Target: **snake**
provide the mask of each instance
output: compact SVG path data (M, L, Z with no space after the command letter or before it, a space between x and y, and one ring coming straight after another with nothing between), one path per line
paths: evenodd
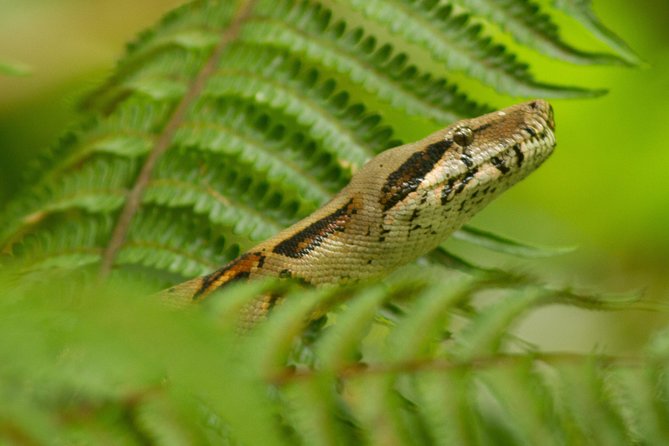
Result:
M261 277L292 278L311 285L334 283L342 284L381 277L431 251L495 198L540 166L551 154L556 145L553 109L547 101L537 99L473 118L460 120L417 141L383 151L369 161L353 175L349 183L328 202L310 215L259 244L215 271L168 288L159 295L172 302L198 302L230 283ZM272 303L265 298L252 309L252 318L257 319L267 312Z

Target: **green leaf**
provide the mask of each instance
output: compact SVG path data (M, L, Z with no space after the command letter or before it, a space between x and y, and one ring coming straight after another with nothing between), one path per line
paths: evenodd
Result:
M504 367L496 367L481 373L483 383L501 407L499 416L508 430L514 433L516 437L521 438L523 444L534 444L538 442L543 444L554 445L565 444L566 440L553 415L551 408L553 402L544 382L545 377L533 362L532 358L528 356L526 360ZM520 413L525 416L519 417L513 415Z
M612 392L616 398L616 404L625 420L625 424L631 427L631 431L634 441L645 441L651 444L662 444L669 441L668 414L665 407L658 402L665 398L666 388L658 388L658 384L663 382L665 378L658 375L659 369L654 366L642 371L621 368L612 372Z
M416 381L418 403L418 408L424 415L431 437L435 443L440 445L461 444L477 444L479 440L476 427L477 419L475 409L475 397L473 376L458 369L424 372L418 375Z
M32 68L25 64L21 62L5 60L0 60L0 75L3 75L15 77L24 77L30 75L32 72Z
M509 296L483 309L456 337L456 346L449 351L452 357L460 361L467 361L479 356L483 356L495 354L501 346L503 335L511 324L515 322L517 318L529 310L532 306L537 304L543 296L543 291L531 288L514 292Z
M409 115L425 115L440 123L449 122L466 117L477 116L489 108L474 103L444 79L435 79L428 73L423 73L414 65L408 65L409 57L404 53L397 53L391 44L382 45L379 39L360 28L349 29L345 20L335 21L332 17L332 11L324 8L318 3L304 2L296 4L289 0L281 0L263 12L269 16L251 21L244 29L240 36L241 40L268 45L277 46L337 72L345 79L349 80L397 107L403 108ZM306 20L313 21L311 25L300 28L299 23ZM314 15L317 20L308 20Z
M421 293L411 310L391 332L388 341L388 357L393 361L419 359L424 356L430 356L430 344L436 343L447 327L448 311L461 302L469 297L473 287L472 281L467 279L449 281L447 290L436 283Z
M309 0L189 1L132 41L110 78L83 101L83 120L35 161L23 190L0 212L0 398L0 443L127 444L474 444L508 442L533 444L545 437L567 444L588 442L657 444L666 438L667 333L661 333L646 352L630 358L539 352L508 353L503 347L514 322L541 305L552 304L598 310L661 309L663 305L600 293L581 294L495 267L483 268L441 249L371 284L309 289L276 280L236 284L211 296L200 306L159 305L152 293L161 287L213 271L326 203L370 157L408 138L490 110L476 101L480 82L511 96L582 97L601 93L536 80L531 74L532 52L526 62L485 34L481 23L493 22L525 49L537 49L550 57L584 63L614 61L564 45L552 20L554 10L535 7L529 0L461 0L471 11L435 0L345 0L323 4ZM567 249L532 246L483 231L465 227L455 237L496 251L529 258L564 253ZM610 388L611 375L629 371L618 390ZM111 269L111 289L99 281L100 270Z
M450 72L455 70L516 95L573 94L554 86L544 88L534 81L527 66L486 36L473 20L486 11L459 14L432 1L348 2L330 10L316 1L262 1L250 9L251 2L201 2L179 8L132 43L111 77L84 101L87 118L43 156L29 175L34 180L1 211L0 243L4 252L19 252L15 248L31 237L51 239L57 232L61 249L42 256L43 262L27 261L33 267L53 265L90 265L101 260L120 269L149 268L152 281L165 273L188 276L226 262L232 254L270 236L324 205L372 155L400 142L392 136L412 133L406 123L415 120L440 126L490 109L469 99L470 92L443 78L430 61L414 57L412 47L428 53ZM468 240L515 255L542 257L557 250L531 247L493 235L468 230ZM142 228L162 212L199 222L159 237ZM58 229L66 222L83 226L91 222L112 221L93 246L76 236L77 231ZM217 257L197 242L201 235L187 232L195 227L228 242ZM119 223L127 194L136 188L141 199L129 210L129 223ZM471 271L480 270L461 258L456 267ZM343 10L362 11L365 16L353 21ZM138 230L145 234L138 240L133 234ZM121 241L111 243L112 233Z
M577 64L626 64L626 60L607 54L586 52L575 48L566 43L560 38L557 25L552 22L551 18L540 9L538 5L530 0L456 0L473 13L480 15L493 22L512 35L517 42L535 49L549 56Z
M495 251L520 257L533 258L539 258L565 254L574 251L576 247L548 247L531 245L510 239L503 236L469 226L465 225L453 234L453 238L471 243Z
M389 0L346 0L349 5L387 28L389 32L398 34L411 43L427 50L435 60L444 64L450 70L463 71L470 76L496 88L500 92L514 96L567 98L600 96L604 91L550 85L535 81L529 73L527 64L521 63L501 45L493 43L490 38L482 37L480 25L469 25L470 16L466 14L454 15L452 5L443 6L435 1Z
M578 21L596 37L601 41L608 45L616 54L630 65L638 66L643 63L636 53L619 37L599 20L592 10L592 0L553 0L554 6L568 14L569 16Z
M370 327L374 316L382 302L388 295L379 288L371 289L359 296L336 317L337 321L336 325L328 329L319 341L316 350L323 368L336 371L346 364L352 362L356 353L358 353L359 341Z
M572 366L564 366L560 368L560 376L561 382L573 397L568 399L566 408L567 412L584 414L584 416L572 419L583 438L592 439L600 444L616 444L620 445L629 444L629 425L625 424L617 406L611 400L611 391L607 389L609 383L606 370L600 370L592 365L579 364Z

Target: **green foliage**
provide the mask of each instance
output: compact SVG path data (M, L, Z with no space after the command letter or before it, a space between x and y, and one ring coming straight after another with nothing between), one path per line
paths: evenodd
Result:
M321 206L374 154L428 131L488 111L468 82L483 83L504 95L566 98L595 96L603 92L536 80L528 64L490 36L499 28L524 47L577 64L638 63L631 52L596 21L586 2L556 2L568 11L579 11L616 54L591 53L565 44L550 14L528 0L483 1L393 0L345 0L320 3L309 0L207 1L187 3L132 43L109 79L82 102L86 121L69 132L32 168L23 191L0 213L0 246L9 271L0 302L0 439L11 443L306 444L535 444L626 443L666 443L666 334L660 334L646 354L631 359L536 352L509 334L515 322L542 305L557 304L603 310L639 306L628 298L585 295L544 285L540 280L495 268L481 268L441 248L376 285L302 290L283 283L252 283L230 289L202 306L184 311L167 310L145 296L153 290L210 271ZM566 249L534 247L474 228L463 228L456 237L491 250L526 258L558 254ZM253 298L270 291L286 297L268 319L240 335L238 316ZM110 265L117 288L92 287L105 264Z
M602 23L597 17L592 10L592 0L553 0L554 6L563 11L586 27L593 35L606 44L615 51L618 57L626 63L632 65L638 65L642 63L641 59L635 53L624 41Z
M578 51L564 44L549 16L525 0L507 1L505 9L493 2L464 2L469 11L436 1L423 1L345 2L333 9L314 1L196 1L175 11L132 43L110 79L82 102L90 118L66 136L34 168L23 191L1 214L0 243L4 252L29 251L28 266L51 265L50 255L66 268L64 252L86 254L90 264L102 257L118 271L139 266L154 269L156 278L168 271L186 278L210 269L318 208L346 183L353 172L375 153L414 136L405 126L408 119L429 132L456 119L482 114L490 107L476 103L443 75L460 72L509 94L554 97L589 96L597 92L535 81L527 64L485 34L492 22L508 30L520 44L541 43L537 48L552 56L569 55L580 63L614 62L616 57ZM497 237L465 230L461 237L486 246L512 247ZM141 204L126 210L128 223L119 224L126 193L135 187ZM160 235L150 229L151 222L173 214L175 222ZM204 234L211 240L219 240L217 253L194 242ZM91 227L95 241L78 235L76 227ZM113 230L121 234L116 247L110 239ZM79 266L82 259L79 254L71 259ZM146 165L151 166L143 177L140 173ZM372 112L363 103L375 105Z
M0 439L11 444L101 444L356 444L501 444L566 444L664 444L669 438L665 396L667 385L667 334L659 334L647 351L632 359L531 351L507 332L508 327L539 306L560 302L560 294L529 285L513 290L441 269L409 267L382 284L305 290L273 282L250 283L223 291L221 295L187 311L166 308L145 297L145 289L120 286L82 290L71 275L18 290L3 283L0 304L0 394L4 402L0 414ZM268 319L240 333L240 313L258 294L280 292L287 298ZM600 307L617 306L615 298L598 298ZM308 323L314 312L330 314Z
M0 75L21 77L22 76L27 76L32 72L31 68L27 65L21 62L11 61L0 59Z

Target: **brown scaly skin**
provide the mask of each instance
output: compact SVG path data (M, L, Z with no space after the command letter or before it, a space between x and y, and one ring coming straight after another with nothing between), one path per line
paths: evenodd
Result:
M390 149L371 159L331 201L309 216L260 244L213 273L177 285L161 293L161 297L173 302L187 302L198 301L227 284L237 280L258 277L288 277L297 278L311 284L342 283L381 276L433 249L493 199L534 170L551 154L555 146L553 112L551 106L542 99L514 106L476 118L459 121L416 142ZM272 303L265 298L251 311L250 318L262 317Z

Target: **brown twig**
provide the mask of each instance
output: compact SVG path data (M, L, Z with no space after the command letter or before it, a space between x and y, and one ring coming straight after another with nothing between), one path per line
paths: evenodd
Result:
M131 222L139 208L143 194L147 186L157 161L169 147L177 130L182 123L189 108L199 95L204 87L207 80L214 72L226 48L238 35L244 22L249 18L255 4L255 0L247 0L242 2L229 27L225 29L220 40L207 62L191 84L189 89L175 109L167 124L158 138L142 167L134 185L128 194L123 208L117 222L110 240L102 257L99 278L104 279L109 275L118 252L125 241Z
M569 353L556 352L552 353L504 354L492 356L475 358L471 360L460 362L440 359L416 360L384 364L367 364L355 363L344 365L330 372L341 379L349 379L364 375L383 374L414 373L428 371L445 371L459 369L484 369L507 365L516 365L527 361L555 364L585 363L592 362L603 366L638 367L645 361L640 357ZM280 386L298 381L307 380L328 372L319 370L299 370L287 369L269 379L274 384Z

